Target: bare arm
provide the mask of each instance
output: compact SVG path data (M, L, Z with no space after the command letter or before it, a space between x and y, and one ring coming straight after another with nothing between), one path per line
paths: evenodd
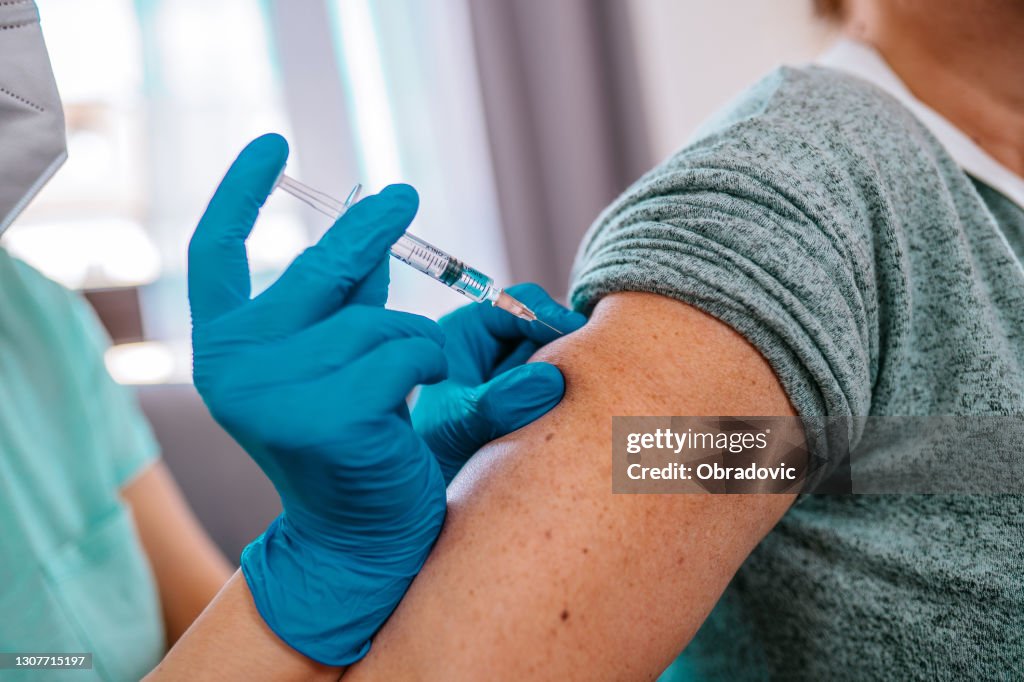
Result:
M131 508L143 547L152 567L159 591L168 644L173 645L214 597L231 575L232 568L210 539L193 514L165 464L159 461L123 487L122 495Z
M545 417L482 450L452 484L447 522L432 555L393 616L378 635L368 657L348 671L345 681L395 679L637 679L657 677L695 633L742 562L794 501L791 495L611 495L611 415L791 415L795 413L769 365L750 344L723 323L677 301L648 294L617 294L602 301L584 330L544 348L538 356L558 364L568 379L563 403Z
M154 682L158 680L179 680L220 682L258 680L272 680L276 682L305 682L337 680L344 669L321 665L291 648L271 631L258 613L244 578L237 571L213 601L165 658L145 679Z
M289 647L269 629L259 614L244 579L232 569L195 518L165 465L158 462L124 487L122 494L131 506L143 545L154 571L160 594L169 644L179 643L146 679L231 680L271 679L280 682L291 680L337 680L341 670L319 664Z

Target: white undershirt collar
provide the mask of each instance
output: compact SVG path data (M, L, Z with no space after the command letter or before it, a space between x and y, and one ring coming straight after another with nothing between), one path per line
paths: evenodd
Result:
M849 73L873 84L890 94L914 114L917 119L930 130L964 172L997 190L1024 209L1024 179L1000 163L949 121L915 97L877 51L868 45L848 39L840 39L817 59L817 64Z

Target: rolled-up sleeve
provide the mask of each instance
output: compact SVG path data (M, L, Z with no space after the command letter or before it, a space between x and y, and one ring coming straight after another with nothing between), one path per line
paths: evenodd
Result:
M878 311L872 250L863 203L849 200L857 191L828 150L812 149L802 138L784 129L773 129L760 120L747 120L683 150L636 183L604 212L589 232L577 256L571 287L573 307L587 313L606 295L624 291L648 292L678 299L723 321L749 340L770 363L799 414L806 418L863 416L869 414L877 356Z

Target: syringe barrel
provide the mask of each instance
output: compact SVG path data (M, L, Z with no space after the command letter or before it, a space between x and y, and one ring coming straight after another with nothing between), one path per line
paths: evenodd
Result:
M498 291L494 286L493 279L481 272L467 265L427 242L411 234L406 233L395 242L389 250L392 256L477 302L491 300Z
M406 233L391 246L390 253L394 257L477 302L486 301L496 303L501 293L491 278L414 235ZM358 183L343 203L287 176L282 171L275 185L334 220L338 220L355 200L361 187Z

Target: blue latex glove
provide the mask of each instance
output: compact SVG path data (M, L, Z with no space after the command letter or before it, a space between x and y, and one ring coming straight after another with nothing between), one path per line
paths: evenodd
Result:
M447 381L422 388L412 413L414 426L438 459L446 482L450 482L469 458L485 444L532 422L554 407L564 395L564 378L556 366L542 362L523 364L541 346L560 336L540 323L528 323L484 302L465 306L442 318L439 324L446 334L445 354L448 360L449 374ZM559 305L537 284L521 284L508 288L509 293L532 309L541 319L567 334L584 326L586 318Z
M252 300L244 242L287 157L287 143L277 135L256 139L241 153L222 182L194 234L189 249L189 296L193 318L194 382L212 414L262 468L280 494L284 512L242 553L242 570L261 616L279 637L309 658L331 665L347 665L366 655L370 639L400 600L430 550L445 516L445 485L433 454L412 428L405 398L417 384L439 381L447 375L442 331L428 318L382 308L387 296L387 248L404 232L416 213L419 198L413 188L398 184L359 202L314 246L302 253L272 286Z

